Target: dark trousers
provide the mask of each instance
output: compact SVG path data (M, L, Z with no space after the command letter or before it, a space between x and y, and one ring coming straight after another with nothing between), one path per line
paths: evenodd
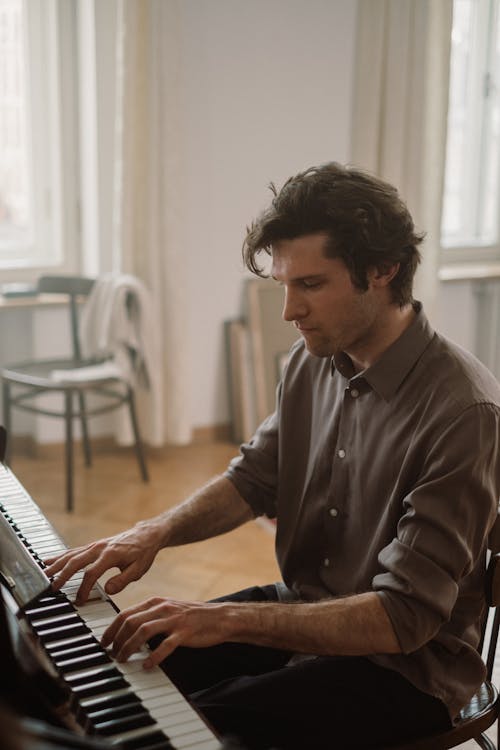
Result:
M221 737L235 738L241 747L250 750L314 750L383 749L405 740L452 727L447 710L441 701L418 690L396 672L380 667L364 657L321 657L287 666L291 653L283 650L237 643L226 643L203 649L178 648L164 663L165 670L176 684L192 701ZM277 600L274 585L248 589L221 599L228 601L250 601Z

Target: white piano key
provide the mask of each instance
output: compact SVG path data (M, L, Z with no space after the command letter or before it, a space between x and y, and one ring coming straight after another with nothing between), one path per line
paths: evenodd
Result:
M57 546L50 546L46 548L41 548L33 547L34 554L43 562L50 558L56 557L57 556L64 551L64 548Z
M105 600L100 600L99 602L91 603L87 603L83 605L78 605L76 609L78 613L85 622L98 622L107 618L109 622L117 616L117 612L111 603Z
M117 666L124 675L132 675L136 673L143 673L144 671L142 664L142 662L135 661L131 662L130 660L126 662L117 662ZM141 656L141 659L145 658Z
M42 517L37 514L29 515L24 515L20 517L16 514L15 524L20 529L24 529L28 528L33 533L49 532L54 533L50 524Z
M136 690L138 690L142 687L147 688L153 688L159 686L166 687L166 678L165 674L161 672L153 674L150 674L143 672L128 673L123 671L122 673L133 685ZM119 670L120 668L120 664L119 662L115 664Z
M156 698L161 695L164 699L165 704L186 702L186 700L178 690L171 689L169 690L167 685L162 685L154 687L146 686L133 686L132 681L131 683L137 695L147 703L152 699Z
M181 705L171 704L158 707L152 706L148 702L148 709L152 717L160 724L165 727L169 725L181 724L191 722L191 725L199 722L199 716L194 709L186 704Z
M220 742L214 737L213 733L209 733L206 738L202 738L198 740L191 744L185 746L183 750L222 750L222 746Z
M65 594L68 600L73 604L76 600L77 594L79 589L79 585L75 586L65 586L61 587L61 591ZM96 587L91 590L87 601L92 601L103 600L104 596Z
M112 745L117 744L133 739L144 737L155 732L159 731L158 727L154 726L143 727L138 729L129 730L115 735L105 737Z
M192 746L211 739L213 735L202 723L200 719L200 729L190 732L180 736L172 736L171 732L169 733L169 737L176 748L183 750Z
M157 697L150 697L148 700L148 709L157 709L159 710L164 708L168 711L169 707L174 705L173 703L169 704L165 704L164 695L163 691L159 691ZM182 697L183 701L186 702L184 698ZM174 710L174 708L171 709Z

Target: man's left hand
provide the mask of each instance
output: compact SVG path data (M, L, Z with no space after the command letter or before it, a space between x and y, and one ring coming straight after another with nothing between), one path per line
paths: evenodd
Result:
M153 597L139 604L124 610L118 615L104 633L101 642L103 648L112 645L113 656L119 661L125 661L155 635L164 634L165 638L157 648L152 651L144 663L145 668L156 666L180 645L197 648L212 646L227 640L228 633L222 627L224 603L189 602L157 597Z

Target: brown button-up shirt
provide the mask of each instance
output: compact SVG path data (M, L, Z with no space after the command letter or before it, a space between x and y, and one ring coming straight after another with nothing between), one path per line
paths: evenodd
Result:
M252 439L231 463L226 474L255 512L277 518L276 552L285 585L299 599L308 601L369 591L378 592L392 622L403 653L396 655L372 655L373 661L399 672L419 688L443 700L454 718L484 678L484 666L475 649L479 640L480 619L484 606L483 586L488 533L496 516L500 485L500 387L492 375L471 355L433 331L417 303L417 314L411 325L374 365L357 375L348 356L339 353L333 360L311 356L300 341L292 348L285 374L278 390L276 412L261 425Z

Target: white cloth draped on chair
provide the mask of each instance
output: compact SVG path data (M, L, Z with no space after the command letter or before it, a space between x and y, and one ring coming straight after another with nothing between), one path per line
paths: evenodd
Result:
M84 357L110 357L112 365L118 368L121 374L134 388L141 431L144 440L152 445L161 445L163 441L163 400L161 378L161 347L149 291L140 279L128 274L106 274L97 280L83 309L80 321L80 333ZM117 415L115 434L119 444L132 444L133 439L126 412L122 409Z

